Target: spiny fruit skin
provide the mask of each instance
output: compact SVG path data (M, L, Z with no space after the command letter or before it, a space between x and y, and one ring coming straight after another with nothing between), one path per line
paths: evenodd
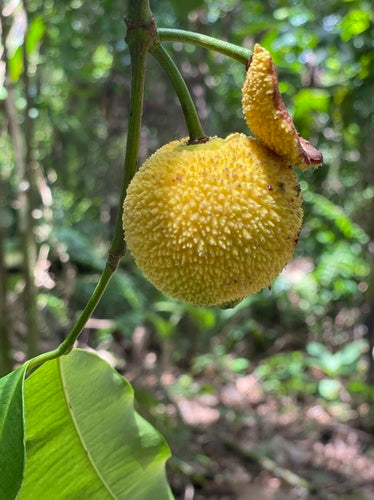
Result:
M123 222L126 241L130 250L143 273L155 286L166 294L192 304L206 306L227 304L254 293L271 284L293 254L301 226L302 218L301 200L296 176L288 162L271 151L255 139L236 133L224 138L211 138L207 143L191 146L184 140L171 142L154 153L141 167L130 184L124 206Z
M272 58L267 50L256 44L249 65L245 82L242 89L242 102L243 112L248 126L255 136L273 151L285 158L292 164L302 169L306 169L312 165L316 167L320 165L323 159L321 153L314 148L308 141L298 135L292 120L285 106L279 91L277 72Z

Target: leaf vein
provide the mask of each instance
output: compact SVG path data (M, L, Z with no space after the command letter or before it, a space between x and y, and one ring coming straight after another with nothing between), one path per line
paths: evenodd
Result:
M68 411L74 427L78 436L80 442L81 442L83 449L87 456L90 462L92 467L106 489L113 499L117 498L104 478L100 472L88 448L85 443L83 436L80 431L78 423L74 415L72 406L69 397L67 388L63 374L63 372L60 360L58 358L58 369L61 381L62 389Z

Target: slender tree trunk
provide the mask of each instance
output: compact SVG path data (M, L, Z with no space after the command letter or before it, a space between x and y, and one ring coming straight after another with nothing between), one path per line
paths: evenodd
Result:
M372 199L366 208L364 216L365 223L365 229L370 239L367 251L367 260L370 267L370 271L368 279L368 288L366 292L366 307L367 311L366 322L367 329L366 336L369 345L368 358L367 382L370 384L374 383L374 295L374 220L372 215L374 208L374 200ZM363 171L363 177L366 185L373 185L374 181L374 171L371 160L373 153L374 130L372 126L367 126L364 131L366 136L363 155L364 160Z
M26 43L23 43L23 75L24 91L26 102L24 114L25 159L24 178L28 187L25 193L25 212L21 220L26 224L22 232L25 261L25 301L28 330L27 344L29 357L34 357L38 352L38 347L40 335L39 322L39 314L37 304L37 288L35 284L35 272L37 260L37 248L35 238L35 221L32 215L33 208L36 208L37 200L37 192L35 170L33 166L32 155L33 127L33 122L30 116L30 111L32 107L32 103L30 93L29 64ZM27 22L29 26L28 0L23 1Z
M15 105L13 86L9 76L8 56L5 41L5 19L1 15L3 55L6 67L5 86L7 90L5 105L14 152L15 165L20 187L18 198L18 212L19 228L23 257L24 303L27 328L27 348L29 357L35 356L38 351L39 327L37 301L37 291L34 273L36 262L36 245L34 233L34 220L32 216L35 200L35 185L31 157L32 125L29 114L31 105L30 101L28 71L28 62L25 45L23 43L24 83L26 106L24 116L24 134L19 125L17 111Z
M0 223L0 376L7 374L12 368L12 363L10 339L11 326L8 308L7 291L7 275L5 263L4 238L3 228ZM2 187L0 178L0 200L3 199ZM0 221L2 220L1 214L0 216Z
M367 258L370 268L370 272L368 280L368 288L366 294L367 313L366 320L366 325L367 329L366 336L369 345L368 356L368 360L367 381L370 385L374 383L374 220L369 221L368 233L371 241L369 241ZM372 214L374 209L374 205L373 201L370 205L369 213Z

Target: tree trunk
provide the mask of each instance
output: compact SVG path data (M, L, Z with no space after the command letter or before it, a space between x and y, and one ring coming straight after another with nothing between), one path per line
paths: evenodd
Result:
M12 361L10 341L10 335L11 327L8 309L7 292L7 279L5 263L4 240L3 228L0 223L0 377L6 374L12 370ZM0 190L0 199L2 199L2 194Z
M368 361L367 382L370 384L374 383L374 360L373 356L374 352L374 220L372 215L374 210L374 200L373 198L365 209L364 219L365 229L370 239L367 250L367 260L370 267L370 271L368 279L368 287L366 293L366 325L367 329L366 338L369 344ZM366 136L363 155L364 160L363 171L364 180L366 185L373 185L374 181L374 170L372 166L371 160L373 153L374 130L372 126L367 126L364 131Z
M9 74L9 60L5 43L6 37L5 30L6 24L5 19L0 12L3 54L6 67L5 84L7 95L5 102L5 108L9 124L10 133L13 145L16 174L18 178L19 191L18 198L18 212L19 230L21 238L21 248L23 256L24 302L27 330L27 341L28 357L34 357L38 351L39 327L37 301L37 289L35 285L35 279L34 272L36 264L36 244L34 234L34 220L32 216L35 201L33 176L31 156L32 124L29 115L30 106L28 72L28 63L25 46L23 59L24 67L24 87L26 99L26 107L24 115L24 134L19 125L19 119L15 105L13 86Z

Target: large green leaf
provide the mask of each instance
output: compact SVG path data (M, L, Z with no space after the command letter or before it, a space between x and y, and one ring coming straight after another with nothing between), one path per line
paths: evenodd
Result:
M147 422L135 412L133 390L129 383L97 355L76 348L68 355L46 363L32 374L25 385L26 437L26 453L27 459L23 484L18 499L78 499L103 500L108 498L139 500L164 500L173 498L166 480L165 463L170 454L169 449L161 435Z
M23 386L25 373L25 368L21 367L0 379L0 498L3 500L14 499L19 489L21 484L24 465L24 457L25 453L24 446Z

